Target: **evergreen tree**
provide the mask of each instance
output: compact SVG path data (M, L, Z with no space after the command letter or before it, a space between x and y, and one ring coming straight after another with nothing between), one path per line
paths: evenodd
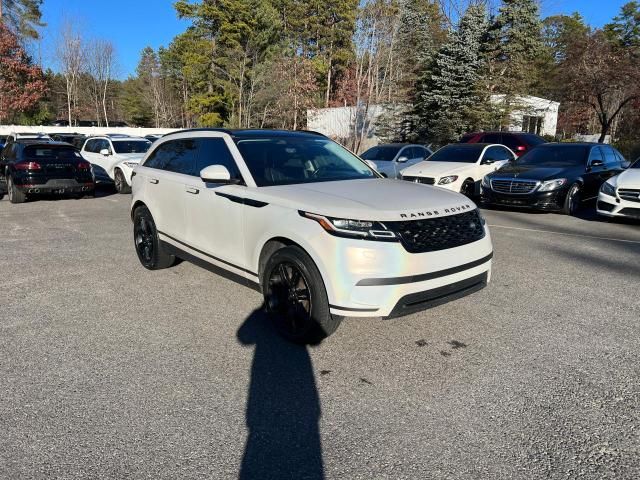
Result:
M620 14L614 18L612 22L604 26L604 31L608 38L623 47L628 47L636 49L640 49L640 2L636 1L631 1L622 6Z
M509 96L523 95L531 93L530 89L538 80L536 69L536 63L544 53L544 47L541 34L542 28L537 0L503 0L499 13L490 30L490 45L487 53L489 58L490 74L490 91Z
M43 0L0 0L0 22L12 28L17 35L23 38L39 39L37 28L46 25L40 21L42 15L40 9Z
M480 88L485 65L481 52L488 25L485 4L475 4L468 7L455 30L450 35L449 39L438 52L431 68L426 74L416 104L416 110L419 120L418 129L422 137L438 144L442 144L457 140L462 134L478 127L482 121L487 102L481 93Z

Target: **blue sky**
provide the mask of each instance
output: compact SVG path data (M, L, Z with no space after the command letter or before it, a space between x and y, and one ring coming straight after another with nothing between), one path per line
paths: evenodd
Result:
M124 78L134 72L142 49L148 45L155 48L169 43L175 35L183 31L189 23L177 19L172 0L45 0L43 4L43 19L48 25L43 32L40 53L44 67L51 66L55 69L54 55L55 47L55 39L63 23L68 20L73 22L80 30L85 38L95 37L109 39L115 44L118 58L118 78ZM600 26L607 22L620 11L620 7L629 0L542 0L543 16L579 11L592 26Z

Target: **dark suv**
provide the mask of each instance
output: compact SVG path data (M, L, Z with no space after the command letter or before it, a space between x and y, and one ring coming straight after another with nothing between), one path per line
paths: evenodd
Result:
M82 158L79 152L72 146L66 143L18 140L6 146L0 157L0 189L0 198L4 197L4 191L8 192L11 203L21 203L25 201L27 196L46 193L69 194L79 197L86 195L93 195L95 188L95 182L91 164Z
M537 147L518 159L484 177L482 181L482 198L486 204L557 211L572 215L578 210L582 202L597 197L601 186L607 179L622 172L629 164L620 153L611 146L591 143L548 143Z
M508 147L519 157L534 147L547 142L543 138L537 135L529 133L515 132L479 132L467 134L463 136L459 143L487 143L504 145Z

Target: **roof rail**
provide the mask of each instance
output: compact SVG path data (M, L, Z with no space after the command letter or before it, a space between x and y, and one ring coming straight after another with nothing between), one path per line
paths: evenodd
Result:
M185 129L179 130L165 134L162 136L165 137L180 133L194 132L198 132L215 131L225 133L232 135L232 131L228 129L220 128L192 128L188 129Z

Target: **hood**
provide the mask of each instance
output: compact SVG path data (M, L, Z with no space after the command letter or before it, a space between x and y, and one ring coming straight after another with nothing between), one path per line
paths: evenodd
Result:
M633 169L628 169L620 174L615 178L615 183L618 187L623 188L640 189L640 168L631 168Z
M477 165L475 163L461 162L438 162L422 161L401 171L403 176L414 176L438 178L442 176L455 175L471 169Z
M122 161L139 162L143 159L146 154L147 153L117 153L116 155L118 159Z
M255 199L324 216L362 220L397 221L407 219L429 217L446 216L475 208L475 204L465 196L455 192L435 187L398 180L380 179L363 179L357 180L264 187L259 188L260 197Z
M536 180L540 180L542 181L556 178L571 177L576 174L576 168L550 167L520 166L511 164L509 164L494 172L490 173L490 177L518 178Z

